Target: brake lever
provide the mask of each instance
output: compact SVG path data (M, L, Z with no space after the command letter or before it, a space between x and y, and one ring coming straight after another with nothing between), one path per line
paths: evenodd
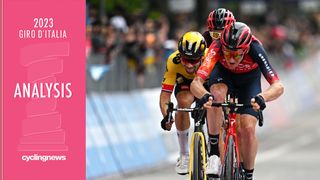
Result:
M258 111L258 116L257 117L259 122L259 126L262 127L264 123L263 115L261 110Z
M174 105L171 101L170 103L169 101L168 106L167 112L168 116L168 123L172 122L171 121L172 114Z

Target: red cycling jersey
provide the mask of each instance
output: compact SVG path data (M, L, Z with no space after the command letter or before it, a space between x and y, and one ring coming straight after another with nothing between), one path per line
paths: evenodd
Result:
M205 58L204 62L199 68L197 72L197 76L201 77L204 81L208 78L215 65L218 61L227 69L236 74L245 73L249 72L259 67L266 79L270 84L279 79L276 72L271 66L261 45L258 39L253 36L252 44L249 53L244 55L243 59L235 69L230 69L228 66L223 54L220 41L218 40L213 41L209 48L208 52Z

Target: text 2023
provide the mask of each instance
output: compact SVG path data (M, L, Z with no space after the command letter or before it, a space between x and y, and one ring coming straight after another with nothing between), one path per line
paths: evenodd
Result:
M34 23L34 28L52 28L54 25L54 19L52 18L37 18L39 17L33 19Z

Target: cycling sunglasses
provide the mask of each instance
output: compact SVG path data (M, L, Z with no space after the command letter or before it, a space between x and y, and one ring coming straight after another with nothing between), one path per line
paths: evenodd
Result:
M227 49L227 48L223 46L222 49L223 54L226 59L230 59L232 58L237 61L242 60L244 56L245 52L242 50L233 50Z
M201 58L195 59L183 57L181 57L181 61L184 63L188 63L193 65L198 64L201 60Z
M213 39L219 39L221 34L222 33L211 31L209 31L210 35Z

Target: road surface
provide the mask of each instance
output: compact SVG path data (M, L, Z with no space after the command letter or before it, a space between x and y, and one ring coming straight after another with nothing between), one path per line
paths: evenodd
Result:
M296 116L286 125L280 128L273 129L272 131L266 133L261 137L259 137L259 148L254 175L254 180L289 180L296 179L311 180L320 179L319 175L320 171L320 109L314 109ZM176 174L174 170L174 164L169 164L143 172L136 173L136 174L124 177L109 177L99 178L99 180L118 180L122 179L131 180L184 180L188 179L188 176L181 176Z

